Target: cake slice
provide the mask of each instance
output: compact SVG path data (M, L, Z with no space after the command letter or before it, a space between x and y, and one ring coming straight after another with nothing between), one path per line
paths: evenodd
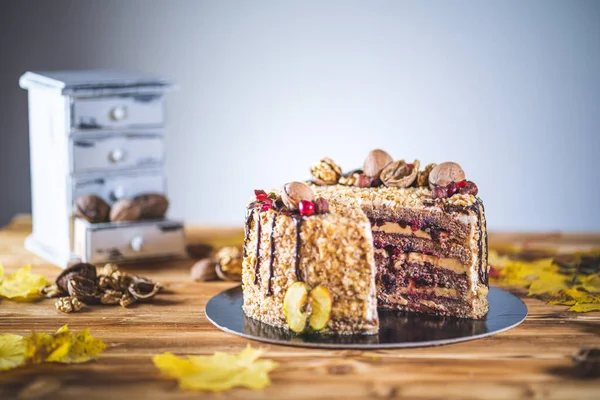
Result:
M256 199L248 205L247 211L242 282L244 302L243 309L247 316L274 326L287 328L297 326L297 321L288 321L287 316L305 315L307 330L344 333L377 333L378 323L373 242L369 220L360 209L336 204L329 209L327 202L318 198L313 204L314 194L305 183L295 182L284 186L287 192L281 197L281 191L274 191L269 195L257 190ZM309 324L309 320L317 320L316 307L310 302L324 287L331 296L332 303L327 322L316 329ZM299 303L284 303L288 291L296 282L302 282L311 296ZM302 204L308 204L305 210Z

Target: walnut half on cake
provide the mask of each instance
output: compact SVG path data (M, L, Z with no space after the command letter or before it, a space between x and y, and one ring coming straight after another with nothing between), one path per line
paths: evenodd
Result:
M464 172L457 163L429 164L421 171L418 159L409 164L402 160L395 161L383 150L375 150L369 154L362 169L346 174L328 157L310 168L313 175L312 187L296 181L288 184L282 190L269 193L256 191L256 200L248 205L244 251L243 274L244 312L250 317L275 326L288 328L296 332L319 331L326 333L376 333L378 324L376 307L467 318L482 318L488 311L487 295L488 290L487 235L483 204L477 196L477 186L466 179Z

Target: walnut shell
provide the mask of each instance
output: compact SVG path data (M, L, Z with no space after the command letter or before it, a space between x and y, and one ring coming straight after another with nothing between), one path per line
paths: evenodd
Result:
M399 160L390 164L383 169L380 175L381 180L386 186L390 187L405 188L411 186L416 179L420 164L419 160L415 160L411 169L404 160Z
M159 194L154 194L145 194L138 196L133 199L141 208L141 219L159 219L164 217L169 206L169 202L166 196Z
M67 293L68 291L68 283L70 279L74 276L79 276L95 282L97 275L96 267L94 265L81 262L70 266L61 272L56 279L55 284L62 292Z
M133 199L123 199L114 203L111 209L110 214L110 222L135 221L141 218L142 212L142 206Z
M136 300L141 302L145 301L149 301L153 299L158 292L162 289L162 285L158 283L153 283L155 284L149 287L145 284L141 284L134 282L129 285L128 289L128 294Z
M363 169L364 174L370 177L378 177L383 169L389 164L393 162L393 158L386 152L379 149L370 151L364 162Z
M463 170L458 163L450 162L444 162L439 164L432 169L429 175L429 185L432 190L436 186L446 186L453 182L460 182L465 180L466 176Z
M89 194L80 196L75 200L73 213L74 215L91 223L98 223L107 222L110 210L110 206L101 197Z
M291 182L284 185L281 197L284 204L291 210L297 210L299 203L303 200L314 201L315 195L312 189L306 184L302 182Z
M68 292L70 296L74 297L83 302L87 304L92 304L99 303L101 295L99 292L95 281L91 280L79 275L72 275L68 281L67 286Z

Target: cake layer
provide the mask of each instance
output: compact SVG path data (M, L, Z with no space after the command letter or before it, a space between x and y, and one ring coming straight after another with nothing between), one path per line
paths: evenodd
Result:
M381 308L401 310L410 312L427 313L441 315L471 318L481 318L488 312L487 297L488 288L484 288L475 296L466 298L445 297L442 292L429 291L425 290L409 292L408 289L402 289L394 294L379 293L379 303Z
M391 249L381 249L375 248L375 257L376 263L379 263L378 259L384 258L386 260L381 263L389 264L391 257L394 264L398 269L398 263L404 263L408 262L415 263L428 263L436 267L446 269L459 274L467 272L469 267L464 265L457 258L445 258L433 256L421 253L401 253L397 254Z
M473 256L471 248L464 245L451 242L441 242L429 239L425 239L417 237L412 237L401 234L392 234L373 231L374 246L378 249L392 248L396 254L401 253L405 253L416 252L444 258L452 258L460 260L461 263L468 264L471 260Z
M420 210L400 209L397 215L391 215L387 212L368 211L367 214L371 222L374 231L382 231L390 233L418 234L420 232L425 233L426 237L436 239L441 236L445 238L464 242L468 237L470 232L469 219L462 216L454 216L434 211L422 209Z
M258 208L252 208L248 215L243 266L244 312L250 317L275 326L287 328L283 307L284 294L294 282L303 281L311 288L322 284L328 289L332 297L332 308L329 321L323 333L375 333L378 325L374 259L372 239L368 219L360 210L340 209L344 206L338 206L338 212L306 217L285 215L272 210L262 211Z
M468 295L470 288L470 284L467 273L460 274L444 269L439 268L427 263L423 264L413 263L407 263L391 268L385 264L379 264L376 257L376 262L378 267L377 282L379 288L386 293L391 293L404 287L418 290L421 289L446 289L450 288L454 290L453 295L458 295L463 296Z

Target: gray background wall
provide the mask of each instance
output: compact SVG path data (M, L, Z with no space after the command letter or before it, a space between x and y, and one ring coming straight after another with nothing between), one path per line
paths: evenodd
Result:
M30 210L26 93L17 87L18 76L26 70L105 67L141 70L173 78L182 88L169 97L170 128L167 145L172 215L195 223L241 225L244 205L253 188L268 188L308 176L309 163L327 154L348 170L359 165L370 148L384 147L396 158L418 158L423 162L451 160L461 162L469 178L477 182L486 205L491 230L600 230L598 154L600 150L600 1L411 2L393 1L20 1L0 1L0 224L16 213Z

